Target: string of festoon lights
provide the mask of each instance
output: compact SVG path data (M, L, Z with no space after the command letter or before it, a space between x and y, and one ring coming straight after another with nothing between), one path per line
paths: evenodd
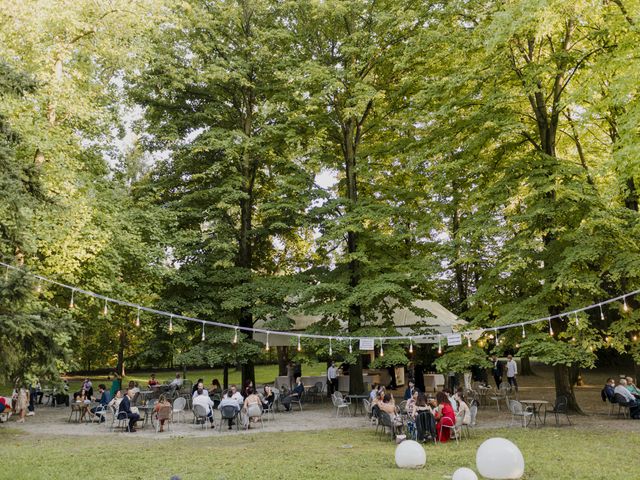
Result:
M217 327L234 330L233 344L238 343L238 332L261 333L266 335L265 349L269 350L269 335L276 335L297 338L297 350L301 351L301 339L329 340L329 354L333 355L333 341L348 342L349 353L353 351L352 341L358 342L363 340L379 344L380 356L384 356L383 342L396 341L409 341L409 352L413 354L413 343L419 340L429 340L433 343L438 343L438 354L442 353L442 342L448 338L446 333L387 336L360 336L326 335L272 330L261 328L246 327L201 319L156 309L110 297L71 285L66 284L38 274L33 273L22 267L19 267L0 261L0 266L5 268L5 281L10 270L18 271L37 280L36 292L41 293L43 283L54 285L71 291L69 308L73 310L76 306L76 297L78 293L104 302L102 313L106 316L109 310L108 304L112 304L131 308L137 310L135 325L140 327L140 313L144 312L168 318L168 329L172 333L174 319L200 323L202 327L201 339L205 340L205 326ZM522 338L526 337L525 326L546 322L549 329L549 335L554 336L551 320L567 321L574 320L577 327L580 321L578 314L599 308L600 319L605 320L604 312L601 306L620 301L624 302L622 308L625 313L630 310L627 299L640 293L639 289L583 307L553 315L509 324L461 331L457 333L466 338L467 346L471 348L472 336L477 338L486 333L495 335L495 344L499 344L499 331L517 328L522 330ZM450 327L443 325L432 325L431 328Z

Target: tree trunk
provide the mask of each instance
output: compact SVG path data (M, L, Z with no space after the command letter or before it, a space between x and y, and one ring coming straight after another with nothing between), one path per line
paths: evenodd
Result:
M119 342L117 356L117 363L116 370L122 378L125 376L124 355L126 344L126 330L122 329L119 333Z
M554 377L556 396L560 396L562 395L566 397L568 401L568 408L569 410L579 414L584 414L577 402L574 394L573 385L570 378L570 368L565 365L554 365Z
M223 371L223 389L225 389L225 390L229 388L229 368L228 364L224 364Z
M362 359L360 355L357 355L357 360L356 364L349 366L349 393L354 394L360 394L365 393L365 389L364 384L362 373L363 370L362 365Z
M524 376L531 376L536 374L533 371L531 365L529 356L525 356L520 358L520 370L519 375Z
M289 347L283 346L278 346L276 350L277 350L278 364L278 376L287 376L287 366L289 359Z

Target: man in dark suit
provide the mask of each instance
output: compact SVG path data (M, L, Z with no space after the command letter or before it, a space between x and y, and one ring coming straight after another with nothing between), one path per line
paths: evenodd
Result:
M491 358L493 364L492 369L492 374L494 378L497 388L499 388L502 382L504 363L499 360L495 354Z
M122 412L126 413L129 419L129 432L135 432L135 426L136 422L140 419L140 415L131 411L131 401L130 392L131 391L127 390L127 394L125 395L120 403L118 413Z

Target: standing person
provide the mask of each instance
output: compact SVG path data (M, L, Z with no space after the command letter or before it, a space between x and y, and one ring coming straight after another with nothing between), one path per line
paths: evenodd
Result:
M118 391L121 390L122 386L120 376L115 372L113 372L113 379L110 390L110 395L112 399L115 398Z
M134 413L131 409L131 399L130 392L127 390L127 394L123 396L120 402L118 412L123 412L128 415L129 423L129 432L132 433L136 432L135 426L137 422L140 418L140 414Z
M491 360L493 364L492 370L492 374L497 388L499 388L502 382L503 368L503 364L494 353Z
M331 360L331 363L327 371L327 380L329 387L329 394L331 395L338 390L338 383L337 370L335 366L335 362Z
M508 355L507 359L508 359L506 366L507 368L507 379L509 384L514 388L516 393L518 392L518 387L516 379L517 371L517 364L512 355Z

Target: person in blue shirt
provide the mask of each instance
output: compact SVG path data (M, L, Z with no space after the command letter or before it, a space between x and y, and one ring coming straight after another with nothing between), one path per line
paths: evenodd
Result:
M413 396L414 392L417 391L415 387L415 385L413 381L409 381L407 389L405 390L404 399L405 400L410 400Z
M98 388L101 395L99 401L100 407L95 407L91 409L91 413L99 417L101 423L105 421L105 412L109 403L111 399L110 391L106 391L106 386L103 384L99 384Z

